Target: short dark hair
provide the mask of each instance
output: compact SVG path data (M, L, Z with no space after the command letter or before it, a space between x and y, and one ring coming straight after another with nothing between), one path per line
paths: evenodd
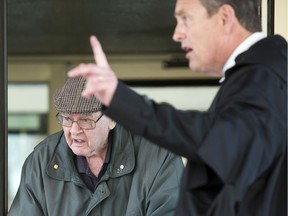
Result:
M201 4L205 7L207 11L209 16L211 16L216 13L221 6L225 4L231 5L234 10L237 18L242 26L249 31L252 32L262 31L261 20L261 5L260 0L199 0Z

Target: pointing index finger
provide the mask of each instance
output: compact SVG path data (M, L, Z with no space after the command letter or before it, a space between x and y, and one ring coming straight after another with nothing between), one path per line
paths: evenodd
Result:
M95 36L91 36L90 39L90 43L93 51L94 57L94 59L96 63L99 67L108 68L109 68L109 66L105 53L104 53L101 45L97 38Z

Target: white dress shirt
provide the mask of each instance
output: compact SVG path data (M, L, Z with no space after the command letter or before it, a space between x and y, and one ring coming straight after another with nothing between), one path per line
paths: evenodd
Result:
M219 81L221 84L225 79L225 72L229 69L233 67L236 63L235 62L236 57L240 54L244 52L250 48L251 46L265 37L264 33L260 32L255 32L245 39L233 52L228 59L224 65L223 70L223 76Z

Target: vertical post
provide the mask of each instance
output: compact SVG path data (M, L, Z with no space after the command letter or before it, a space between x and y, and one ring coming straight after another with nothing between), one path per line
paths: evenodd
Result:
M267 35L274 35L274 28L275 18L274 20L275 16L275 4L274 0L268 0L267 15L268 17L267 26L268 24L267 29Z
M7 156L8 152L7 149L8 145L7 144L7 15L6 13L7 9L6 0L0 0L0 215L6 216L7 214Z

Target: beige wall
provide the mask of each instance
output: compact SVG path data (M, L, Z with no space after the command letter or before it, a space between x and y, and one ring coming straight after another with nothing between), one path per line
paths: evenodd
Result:
M287 0L275 0L275 4L274 31L275 34L279 34L281 35L288 40L288 16L287 18L288 7ZM267 0L262 0L262 28L264 33L267 34L267 4L268 6Z
M56 88L57 88L63 83L66 78L65 67L63 64L56 63L52 64L52 63L37 62L27 61L11 61L8 65L8 82L31 83L48 83L49 87L49 99L50 97L49 106L49 111L50 109L48 120L48 133L54 132L60 129L59 125L56 123L55 118L56 113L53 107L52 100L52 96ZM21 100L21 98L18 99ZM37 103L37 101L34 102Z
M288 7L287 0L275 0L275 33L284 36L288 41L288 15L287 17Z
M55 118L56 113L53 106L52 98L55 91L67 78L66 72L72 67L82 62L91 62L94 60L89 57L79 56L63 56L55 57L48 56L44 57L10 57L8 65L8 82L31 83L43 82L49 84L49 99L50 97L49 105L49 125L48 130L49 134L54 132L60 129L59 125L56 123ZM148 56L110 56L109 61L112 67L116 71L118 78L125 80L137 80L146 79L144 80L171 79L179 78L182 79L192 79L205 78L209 79L210 77L195 73L191 73L190 69L164 69L162 66L162 60L167 60L172 56L164 55L150 55Z

